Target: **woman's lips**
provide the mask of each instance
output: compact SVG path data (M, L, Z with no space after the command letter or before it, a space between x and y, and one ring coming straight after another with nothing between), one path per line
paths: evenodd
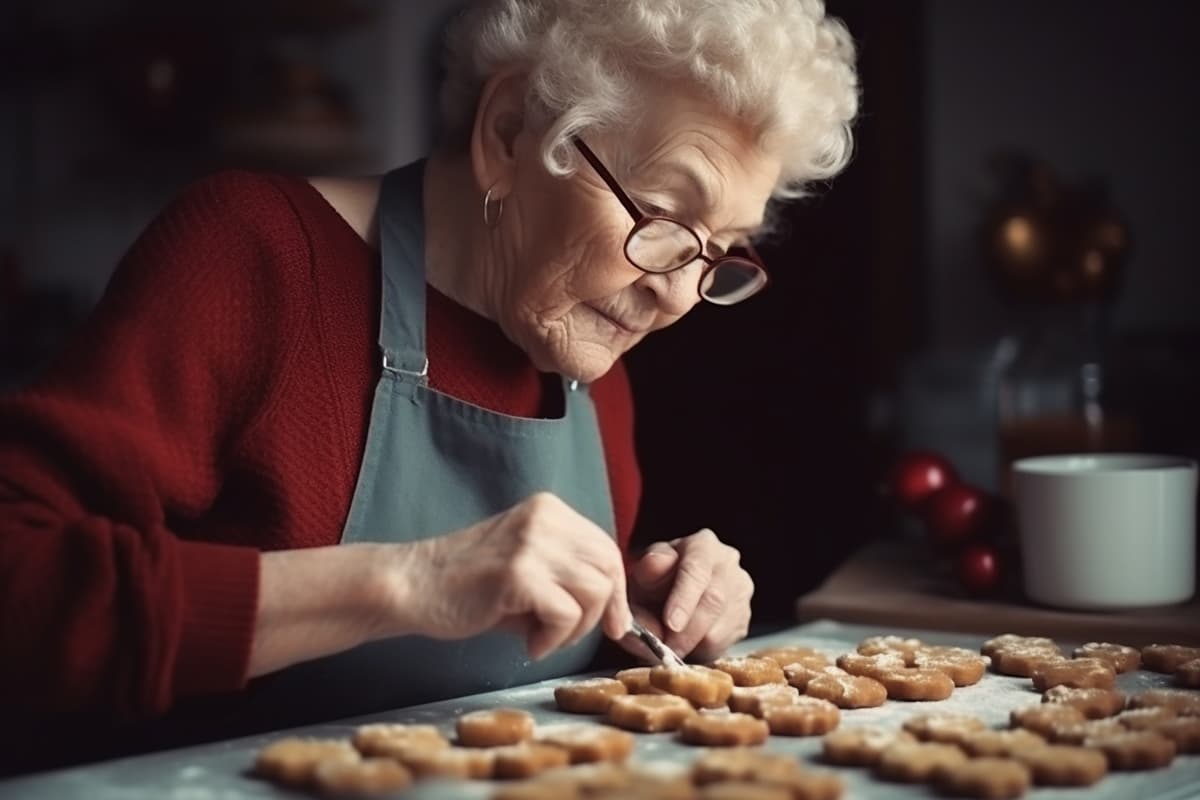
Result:
M624 322L595 308L591 308L594 312L606 320L619 330L630 335L640 335L646 333L649 329L648 325L629 323Z

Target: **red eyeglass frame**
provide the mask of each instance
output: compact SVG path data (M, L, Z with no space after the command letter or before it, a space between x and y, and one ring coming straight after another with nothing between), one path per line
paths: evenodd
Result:
M635 234L649 223L658 220L669 222L689 232L696 241L697 258L706 263L697 285L697 290L701 298L716 305L736 305L762 292L770 284L770 276L757 252L748 241L738 247L745 250L749 257L726 254L715 259L704 254L703 241L691 227L671 217L648 214L642 211L591 149L577 136L572 138L572 143L612 192L634 221L634 225L627 236L623 251L628 262L638 269L649 274L667 274L686 267L693 259L666 270L647 269L633 260L629 255L629 245ZM704 296L702 288L706 279L719 264L727 261L748 263L758 269L762 277L762 283L750 294L731 303L723 303Z

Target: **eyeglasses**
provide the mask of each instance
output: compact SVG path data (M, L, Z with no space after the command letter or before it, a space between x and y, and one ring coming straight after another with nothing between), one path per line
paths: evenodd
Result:
M624 243L624 254L631 264L644 272L658 274L676 271L699 259L706 264L697 288L702 299L718 305L729 306L747 299L762 290L768 284L768 276L756 253L748 243L739 248L747 255L726 255L713 259L704 254L702 240L692 228L672 218L643 213L589 147L581 139L574 137L573 144L601 178L632 217L634 224Z

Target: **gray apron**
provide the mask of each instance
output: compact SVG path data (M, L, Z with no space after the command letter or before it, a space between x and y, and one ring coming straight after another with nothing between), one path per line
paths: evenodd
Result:
M384 368L375 393L365 449L342 543L371 542L405 543L449 534L504 510L539 491L549 491L608 532L616 534L611 497L595 408L585 387L563 380L565 415L559 419L521 419L480 408L431 389L426 381L424 230L422 202L424 163L420 162L389 172L382 184L379 219L383 290L380 338ZM531 663L522 638L499 631L452 642L412 635L370 643L336 655L297 665L255 682L251 687L252 702L262 714L275 705L279 720L289 716L279 704L314 718L344 717L513 686L580 671L588 665L598 645L599 631L594 629L582 642Z

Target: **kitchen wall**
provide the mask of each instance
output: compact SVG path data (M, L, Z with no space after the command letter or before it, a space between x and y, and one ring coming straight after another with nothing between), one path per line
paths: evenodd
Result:
M89 304L98 297L118 259L138 232L184 181L222 164L222 152L152 153L139 165L139 153L124 142L120 122L95 94L87 59L98 58L89 50L76 61L36 52L27 54L14 81L0 82L0 248L15 248L30 280L39 285L67 286ZM326 75L348 90L358 119L354 155L326 163L314 158L312 166L350 173L378 172L423 154L428 144L434 34L459 0L428 0L418 3L365 0L359 4L375 16L370 23L321 36L282 34L272 43L319 63ZM0 23L6 30L37 30L51 42L106 34L111 23L135 4L114 0L79 4L70 0L39 1L35 12L30 0L20 0L1 9ZM117 166L97 169L96 162L108 159ZM151 170L145 163L167 162L162 170Z
M827 0L831 13L847 17L864 58L864 115L854 164L821 197L795 210L792 240L767 251L778 271L774 288L755 308L703 312L641 347L631 365L639 395L639 439L648 476L642 538L682 535L688 525L712 525L739 544L762 579L758 602L768 615L787 617L793 597L815 584L861 541L889 525L871 491L895 444L937 445L961 460L967 476L987 485L994 477L993 429L979 369L1013 324L1013 314L992 288L972 238L989 187L984 162L998 148L1020 148L1047 160L1070 179L1099 175L1130 224L1136 242L1116 317L1126 331L1197 325L1200 288L1189 231L1196 227L1196 118L1184 2L1151 0L1135 5L1104 0L896 0ZM182 182L221 160L140 159L104 104L81 79L88 70L65 64L48 50L35 81L0 79L0 251L13 250L30 283L70 294L80 314L98 297L123 250ZM332 172L374 172L419 156L428 144L432 36L458 0L361 3L376 15L368 25L284 44L318 62L348 90L359 121L354 154L316 168ZM0 4L0 24L11 30L23 15L68 30L86 30L139 0L38 0ZM804 558L780 558L781 546L789 554L802 545ZM51 350L57 328L42 337Z
M1004 299L984 265L977 231L986 203L997 197L998 183L986 165L1000 152L1019 152L1043 161L1066 182L1100 181L1131 232L1133 243L1118 294L1111 305L1111 358L1107 375L1109 397L1145 421L1142 446L1200 455L1200 434L1188 409L1200 401L1200 271L1195 268L1200 200L1194 186L1200 175L1200 117L1194 97L1195 52L1189 4L1158 0L1132 4L1107 0L973 0L924 0L923 239L925 246L922 287L924 340L903 373L895 407L883 402L885 423L899 428L902 445L938 448L952 456L968 478L991 488L998 484L995 419L995 381L1013 352L1028 311Z
M1095 175L1107 182L1114 204L1126 216L1135 240L1124 288L1115 306L1115 323L1122 328L1200 324L1200 269L1196 269L1200 199L1195 184L1200 175L1200 118L1195 97L1196 54L1191 4L1165 0L1130 3L1111 0L925 0L926 172L927 199L924 217L929 267L927 294L931 343L944 346L982 341L1001 334L1006 328L1005 310L987 280L973 236L982 200L991 189L984 168L987 157L1000 149L1018 149L1045 160L1071 181Z

